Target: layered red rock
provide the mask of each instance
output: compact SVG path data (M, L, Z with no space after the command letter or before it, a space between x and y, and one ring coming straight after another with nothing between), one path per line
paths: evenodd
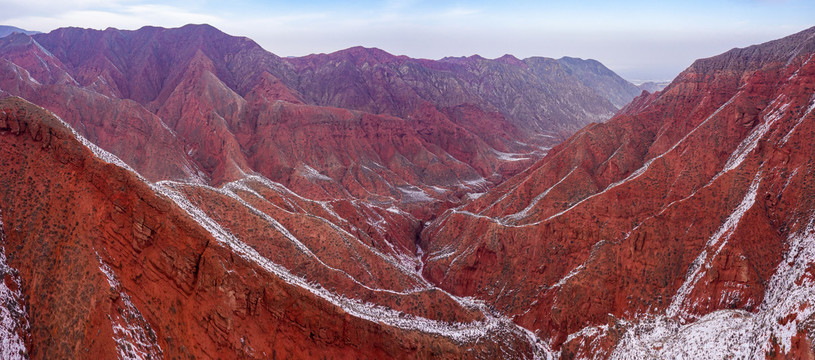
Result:
M0 88L4 95L18 94L60 115L80 133L122 160L79 140L52 116L18 100L5 100L0 205L6 261L0 261L6 287L21 293L1 300L16 316L10 330L33 357L204 357L547 357L550 344L564 357L671 357L682 351L720 351L725 355L811 356L814 239L812 204L813 61L812 30L779 41L698 61L661 93L640 95L609 123L589 125L533 164L555 140L608 113L624 99L600 91L618 85L598 64L567 59L468 58L416 60L362 48L292 60L277 58L247 39L230 37L206 25L177 29L145 28L138 31L63 29L33 38L20 35L1 46ZM449 209L417 239L425 222ZM702 335L715 339L689 350ZM557 98L564 106L537 108ZM500 187L486 191L521 170ZM129 166L147 178L122 169Z
M296 236L309 227L292 223L312 222L314 226L322 226L315 209L308 213L288 212L275 206L274 202L310 206L306 199L276 199L287 192L262 181L242 183L216 191L206 187L171 183L151 184L107 152L94 147L49 113L20 99L10 98L0 101L1 185L2 239L8 266L18 275L25 310L15 316L30 323L30 330L22 329L28 355L34 358L72 357L229 358L313 358L452 357L471 358L493 354L531 354L536 351L524 332L482 309L464 306L466 301L432 289L404 293L386 277L375 274L376 280L363 280L353 298L314 284L317 280L333 286L333 280L300 277L316 275L312 270L291 268L270 259L286 261L252 240L252 226L267 232L258 219L264 212L278 217L282 226L291 226ZM240 222L250 234L228 232L225 228L233 219ZM393 291L370 290L374 285L394 287ZM311 243L315 257L324 255ZM352 285L341 285L337 288L351 291ZM192 194L201 191L210 193L203 197ZM210 215L222 212L216 222Z
M680 355L720 356L811 353L814 285L806 271L815 261L811 249L815 206L811 185L813 153L815 66L815 30L811 29L787 38L697 61L659 94L642 94L609 122L588 126L554 149L539 163L466 206L450 210L423 232L422 245L426 250L425 277L453 294L480 297L554 345L564 357L672 357ZM697 337L710 337L707 343L694 342Z

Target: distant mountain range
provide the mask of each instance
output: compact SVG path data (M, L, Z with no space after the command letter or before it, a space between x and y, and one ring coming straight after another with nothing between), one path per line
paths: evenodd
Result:
M0 26L0 38L7 36L13 33L18 33L30 35L38 34L41 32L35 31L30 31L11 26L1 25Z
M643 90L647 91L651 93L658 91L660 91L672 83L669 81L659 81L661 82L647 81L649 82L644 82L636 86L639 88Z

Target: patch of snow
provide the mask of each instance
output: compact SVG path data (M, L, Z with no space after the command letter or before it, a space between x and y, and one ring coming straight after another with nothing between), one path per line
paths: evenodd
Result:
M385 209L385 210L391 213L397 214L400 215L406 215L407 213L400 209L394 206L391 206Z
M449 191L450 190L441 187L435 186L429 186L430 188L438 194L443 194Z
M651 318L629 327L610 359L631 359L654 358L689 359L703 358L712 359L763 359L776 343L784 354L792 349L792 337L798 334L800 324L815 315L815 279L807 275L809 267L815 264L815 216L811 215L808 225L788 237L787 242L789 248L767 285L763 300L754 314L739 310L720 310L709 313L692 323L683 325L679 319L663 316Z
M604 333L608 331L608 325L603 325L599 326L589 326L585 327L577 332L573 333L568 336L566 341L567 343L572 340L578 337L590 337L595 336L601 333Z
M570 334L567 338L566 343L570 342L579 337L581 343L580 348L585 350L586 353L593 355L593 358L599 358L602 350L600 342L607 334L610 326L606 325L594 326L588 326L574 333ZM588 359L585 357L581 357L578 355L577 359Z
M163 352L155 339L155 334L133 303L116 278L114 271L105 263L97 253L97 258L100 270L105 276L112 289L119 292L120 299L125 306L118 311L112 311L110 319L118 353L120 359L136 359L140 360L159 359L163 357Z
M692 324L682 326L678 321L662 317L647 319L629 328L610 357L614 360L623 359L697 359L701 358L710 359L747 359L751 351L752 340L750 336L751 314L738 310L722 310L708 314Z
M333 181L333 179L327 176L320 173L320 172L306 164L303 164L303 168L300 173L304 177L310 180L327 181Z
M466 188L473 189L481 190L485 191L488 190L488 185L487 180L482 177L480 177L476 179L466 180L461 181L462 186Z
M498 151L493 149L493 152L498 160L505 161L513 162L518 161L529 160L528 154L516 153L507 153Z
M438 251L428 254L427 262L435 261L446 258L454 254L456 249L454 245L448 244Z
M397 186L397 188L402 194L401 201L404 203L427 202L430 202L434 200L433 198L429 196L426 192L419 188L414 186Z
M761 346L755 352L760 353L769 351L772 345L771 338L776 338L783 352L791 350L791 338L796 335L798 327L801 323L815 315L815 279L806 275L808 270L815 262L815 216L813 216L806 227L799 232L791 234L788 240L789 249L771 278L756 319L757 336ZM782 319L791 315L782 325Z

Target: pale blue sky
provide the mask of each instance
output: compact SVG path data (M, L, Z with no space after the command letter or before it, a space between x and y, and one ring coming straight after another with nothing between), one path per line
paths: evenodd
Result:
M392 0L388 1L211 1L71 0L0 0L0 23L32 30L47 31L64 26L133 29L146 25L174 27L190 23L208 23L230 34L250 37L266 49L280 56L294 56L334 51L357 45L380 48L395 54L435 59L447 56L465 56L475 54L493 58L509 53L521 58L532 56L562 57L569 56L597 59L629 80L670 80L697 58L712 56L734 47L741 47L778 38L815 25L815 0L769 0L601 1L597 0L499 1Z

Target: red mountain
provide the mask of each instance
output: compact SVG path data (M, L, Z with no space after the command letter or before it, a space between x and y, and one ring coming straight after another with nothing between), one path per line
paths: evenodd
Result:
M415 109L428 102L440 109L450 120L485 139L498 150L513 149L513 145L490 142L489 134L495 130L455 115L455 109L463 104L474 105L486 110L501 113L500 117L488 119L492 126L503 130L516 141L520 139L535 144L553 145L567 135L593 121L604 120L640 93L638 89L612 72L596 61L567 58L557 60L546 58L532 58L520 60L509 55L493 60L488 60L476 55L468 58L447 58L437 61L394 56L381 50L357 47L330 54L322 54L290 59L299 75L299 90L310 102L377 113L386 113L421 120L425 117Z
M236 358L291 358L474 357L479 353L532 353L527 334L507 320L494 316L476 303L434 289L412 270L347 235L355 245L345 254L332 237L345 235L320 216L332 207L301 198L263 180L249 179L220 189L174 184L151 184L110 154L89 143L50 113L18 98L0 100L0 158L2 187L0 233L3 248L0 257L5 282L0 282L2 357L65 358ZM222 226L238 220L243 228L230 231ZM191 201L221 217L217 223ZM308 233L322 227L324 232L316 239ZM325 243L300 243L296 237Z
M539 355L549 350L522 328L478 302L441 291L421 277L422 249L415 244L423 222L522 170L546 151L539 148L552 142L550 133L515 126L506 110L478 95L435 94L433 98L398 98L398 106L374 111L352 104L333 104L303 95L333 91L336 83L301 85L314 75L265 51L249 39L230 37L209 26L189 26L178 29L144 28L137 31L64 29L33 37L17 33L1 40L0 93L20 96L49 110L13 97L3 103L3 189L2 212L8 294L2 299L11 311L5 334L23 352L36 358L67 357L275 357L478 357L482 354ZM482 61L496 69L478 72L496 87L540 87L541 78L526 81L513 74L509 83L491 71L516 72L524 67L505 68L504 60ZM584 118L561 116L551 128L563 135L579 127ZM600 109L595 118L610 113L608 101L593 95L583 103ZM411 81L415 87L440 77L453 78L447 69ZM575 91L590 92L574 81ZM475 74L468 74L469 81L483 81Z
M377 201L401 202L406 193L433 200L443 208L447 202L458 203L466 192L482 191L537 160L547 147L589 122L606 118L617 109L600 94L558 66L531 66L519 61L472 59L463 62L419 60L397 57L375 49L354 48L334 54L284 60L262 49L250 39L229 36L207 25L191 25L176 29L146 27L136 31L61 29L34 37L18 34L11 36L0 50L7 67L3 92L24 97L56 113L92 141L113 152L151 180L183 180L219 185L256 171L299 192L321 198L376 196ZM257 128L285 114L289 131L282 133L276 123L271 137ZM367 116L386 127L362 128L355 125ZM293 140L320 139L310 151ZM606 71L595 76L612 82L621 80L599 64ZM325 177L307 177L311 168ZM321 155L337 154L332 160ZM317 124L312 133L307 124ZM532 64L546 59L531 59ZM414 69L402 74L400 69Z
M565 357L657 358L696 357L811 357L813 353L815 282L815 242L815 191L810 184L813 177L815 109L815 28L783 39L696 61L661 93L640 96L607 123L588 126L554 149L534 166L471 203L448 211L422 233L422 246L426 251L424 276L453 294L480 298L552 344Z
M145 28L136 31L67 29L31 36L16 34L0 39L0 97L0 199L0 302L0 333L5 357L66 358L480 358L812 357L814 284L812 158L815 28L772 42L697 61L662 92L638 96L607 123L592 123L547 152L549 147L591 121L603 119L632 97L632 87L597 62L568 58L448 58L437 61L413 59L363 47L293 59L278 58L248 39L229 36L211 27L192 25L177 29Z

